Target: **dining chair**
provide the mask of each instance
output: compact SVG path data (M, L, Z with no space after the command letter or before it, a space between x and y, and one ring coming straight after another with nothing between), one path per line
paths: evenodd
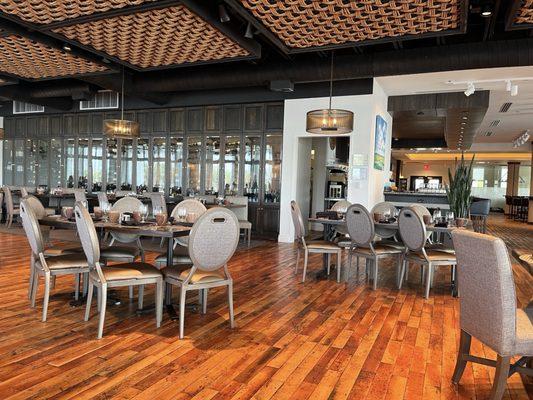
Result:
M220 207L215 207L205 212L194 224L189 235L188 249L193 266L185 270L174 267L166 268L162 270L167 285L176 285L180 287L180 328L179 337L183 339L186 295L187 291L198 290L202 301L202 313L206 314L207 304L207 291L212 288L227 286L228 292L229 318L231 328L234 327L233 292L233 281L228 269L227 263L233 255L237 247L239 239L239 222L233 211Z
M75 275L75 297L78 298L79 292L79 283L80 275L88 272L88 264L86 259L81 253L75 254L66 254L49 257L45 256L45 248L38 220L27 200L23 199L20 205L22 224L32 251L30 262L32 281L30 286L31 290L31 308L35 307L39 277L43 275L45 284L43 302L42 321L46 322L49 301L51 282L52 278L61 275Z
M215 204L216 200L216 195L207 194L205 195L196 195L194 198L200 201L200 200L204 200L205 204Z
M227 200L232 204L241 205L245 207L240 207L231 209L237 217L239 222L240 229L245 231L245 233L248 247L250 247L251 239L252 223L248 219L248 196L226 196L226 200Z
M105 261L133 262L139 255L144 263L144 250L139 235L110 231L111 238L112 238L108 248L102 249L101 256ZM119 213L132 212L136 211L141 212L143 204L139 199L132 197L124 197L115 202L111 208L111 211L118 211ZM115 242L126 244L135 243L138 247L123 246L115 245Z
M496 370L490 395L490 400L499 400L503 397L508 377L516 372L533 377L533 368L525 366L527 362L533 360L533 308L523 309L517 308L513 270L506 246L500 238L461 229L452 231L452 237L457 257L458 272L457 277L461 293L459 300L460 306L460 325L461 333L458 354L452 382L458 385L468 361L495 367ZM497 353L496 361L472 355L470 349L472 336ZM521 356L515 363L511 365L511 357Z
M345 214L347 210L350 206L351 204L349 201L345 200L340 200L333 204L333 205L330 210L330 211L334 211L340 213ZM340 225L339 226L335 226L335 232L342 237L347 237L348 233L346 226Z
M101 191L102 192L97 192L97 196L99 207L102 209L110 205L108 197L106 193Z
M381 202L374 205L371 210L370 213L373 219L375 214L383 214L383 215L387 214L393 217L397 214L398 210L392 203L388 202ZM392 229L389 229L381 227L376 227L375 232L380 238L385 239L389 239L393 240L395 238L397 231Z
M91 305L94 288L98 289L98 302L99 320L97 338L101 339L103 335L108 289L118 287L129 287L138 285L155 284L156 288L155 304L156 312L156 325L159 329L162 319L163 295L163 274L152 265L142 262L136 262L120 264L116 264L102 268L100 261L100 249L98 237L91 216L81 202L76 202L74 211L77 229L89 268L89 283L85 316L84 320L88 321L90 315ZM142 301L140 296L139 301Z
M116 190L115 192L115 196L118 198L124 197L128 197L131 193L132 195L132 190Z
M412 207L404 207L400 212L398 220L399 233L406 248L406 252L402 266L399 282L399 288L401 289L402 283L410 262L418 264L422 267L422 275L426 279L425 298L429 298L430 289L435 271L435 267L444 266L451 266L452 279L455 279L456 261L455 254L448 251L427 247L427 233L425 225L421 215Z
M356 256L356 261L357 275L359 275L359 258L365 258L368 267L373 271L369 275L367 269L367 276L373 278L373 290L377 289L378 274L379 268L379 260L384 258L397 257L397 277L401 276L400 275L403 258L404 250L400 248L386 245L376 241L377 238L373 218L368 210L362 204L353 204L347 209L346 216L346 224L352 244L349 254L349 267L351 271L352 257Z
M305 282L309 254L323 254L327 255L327 273L329 276L330 270L330 260L331 254L336 254L337 282L340 282L341 272L341 266L342 248L338 245L332 242L321 240L311 241L307 242L305 239L305 228L302 215L298 205L294 199L291 203L291 215L295 231L295 238L297 242L297 256L295 266L295 273L297 275L301 249L304 253L304 262L302 282Z
M6 214L7 212L6 220L6 224L7 228L10 228L12 224L13 220L13 218L20 214L20 208L14 205L13 196L11 189L9 186L4 186L3 190L4 192L4 200L6 204Z
M73 192L75 197L75 201L77 202L79 201L85 203L83 204L88 204L87 201L86 192L85 194L85 189L74 189Z
M21 188L20 186L21 198L28 196L31 192L31 194L35 193L36 189L32 187L26 187L22 186Z
M0 221L3 217L3 212L4 196L4 192L2 191L0 191Z

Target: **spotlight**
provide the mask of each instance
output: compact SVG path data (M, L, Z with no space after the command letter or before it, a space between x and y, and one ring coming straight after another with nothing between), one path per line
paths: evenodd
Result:
M252 26L250 22L247 25L244 37L248 39L253 39L254 35L252 30Z
M63 44L62 48L63 50L68 52L72 51L72 47L71 49L70 45L66 44Z
M467 86L467 88L464 92L465 96L467 96L467 97L475 93L475 87L473 83L471 82L469 82Z
M518 85L515 84L511 86L510 95L513 96L517 96L518 94Z
M512 88L512 84L510 80L507 80L506 83L506 91L510 92Z
M218 5L219 18L220 22L224 23L229 22L231 18L230 17L223 3Z
M491 7L487 4L483 6L481 12L481 16L486 18L491 16L492 15L492 11Z

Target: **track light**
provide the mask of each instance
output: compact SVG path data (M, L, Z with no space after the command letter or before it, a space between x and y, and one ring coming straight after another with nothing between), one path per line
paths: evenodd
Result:
M465 96L467 96L467 97L475 93L475 87L473 83L472 82L468 82L467 88L464 92Z
M248 39L253 39L254 35L252 30L252 26L250 22L248 22L245 33L244 37Z
M224 23L229 22L231 18L230 17L223 3L218 5L219 18L220 22Z
M517 96L518 94L518 85L514 84L511 86L510 95L513 96Z
M62 48L63 50L68 52L72 51L72 47L71 49L70 45L66 44L63 44Z
M510 92L512 87L512 84L510 80L507 80L506 83L506 91Z
M482 7L481 12L481 16L487 18L491 16L492 14L492 10L490 6L491 5L486 4Z
M521 135L513 140L513 147L515 148L519 147L528 142L528 141L530 137L529 130L525 130Z

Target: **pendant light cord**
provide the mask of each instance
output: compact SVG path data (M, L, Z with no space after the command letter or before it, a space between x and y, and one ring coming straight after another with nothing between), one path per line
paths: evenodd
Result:
M331 110L332 106L332 97L333 79L333 70L334 56L334 52L332 49L331 53L331 57L330 74L330 91L329 106L329 110Z
M122 66L122 78L121 101L121 120L124 120L124 66Z

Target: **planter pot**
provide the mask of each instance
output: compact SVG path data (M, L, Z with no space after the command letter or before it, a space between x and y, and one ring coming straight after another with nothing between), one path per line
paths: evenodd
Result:
M469 224L468 223L469 219L465 218L456 218L455 221L456 226L460 228L465 227Z

